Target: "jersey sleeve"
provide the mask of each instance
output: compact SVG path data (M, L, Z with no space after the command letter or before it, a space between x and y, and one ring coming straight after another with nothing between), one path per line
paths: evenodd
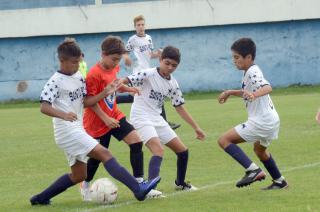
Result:
M86 95L90 96L94 96L98 94L100 91L99 92L99 87L100 81L99 83L98 77L94 76L96 75L91 74L91 75L89 74L86 79L85 81L86 87Z
M254 92L262 87L266 85L270 85L270 84L264 77L261 71L254 71L248 74L250 75L248 77Z
M168 96L171 100L173 106L176 107L184 104L185 102L181 89L180 89L178 84L175 80L174 82L174 86L168 90Z
M153 42L151 36L149 36L150 48L152 50L154 50L154 47Z
M59 97L59 88L57 80L51 78L51 79L48 80L41 93L40 98L40 102L44 102L45 101L50 103L51 104L53 103L55 99Z
M128 52L131 52L133 50L134 46L133 39L129 38L129 39L125 47Z
M147 70L143 70L145 71L141 71L128 76L127 79L128 77L131 86L137 87L142 86L144 82L152 72L151 72Z

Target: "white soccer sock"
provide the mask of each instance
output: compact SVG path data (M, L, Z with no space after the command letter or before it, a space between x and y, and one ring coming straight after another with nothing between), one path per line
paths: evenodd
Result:
M247 171L251 171L255 170L259 168L255 163L251 163L251 165L245 170Z
M273 180L277 183L283 183L281 182L285 179L282 175L281 177L275 180Z

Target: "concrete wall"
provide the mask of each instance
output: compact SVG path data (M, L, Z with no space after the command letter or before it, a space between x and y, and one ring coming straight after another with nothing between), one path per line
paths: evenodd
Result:
M256 61L261 67L268 80L276 87L299 83L304 84L320 84L320 19L315 20L296 21L256 24L249 24L170 29L151 30L147 31L153 38L156 47L163 47L169 44L175 45L182 50L182 62L174 74L180 83L183 91L224 89L240 86L241 73L235 70L231 60L230 45L238 38L245 36L252 37L257 45L257 57ZM63 40L65 36L45 36L43 37L17 38L0 39L0 100L27 98L37 98L46 81L58 68L58 62L56 56L56 46ZM87 35L78 35L74 36L79 42L84 52L89 66L91 66L99 59L100 53L99 49L100 43L108 33L99 33ZM132 32L111 33L119 35L125 40L133 33ZM121 76L128 74L122 65ZM155 65L158 61L152 61Z

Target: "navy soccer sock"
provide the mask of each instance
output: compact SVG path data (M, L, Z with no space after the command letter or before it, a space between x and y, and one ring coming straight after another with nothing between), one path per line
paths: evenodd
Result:
M88 162L87 163L87 178L85 180L86 182L90 182L93 178L99 166L100 163L101 162L92 158L89 158Z
M223 150L226 152L231 156L237 161L246 169L250 166L252 162L244 152L235 144L231 144Z
M149 167L149 173L148 180L151 180L157 177L158 175L159 177L161 162L162 164L162 157L158 156L152 156L151 160L150 158Z
M176 181L177 185L179 185L185 183L185 178L187 169L188 161L188 150L186 150L186 151L178 153L176 153L177 155L177 177Z
M115 158L111 158L111 159L105 162L104 165L105 168L111 176L121 182L128 187L131 191L135 193L139 191L139 185L135 178L123 167L117 162Z
M281 176L281 174L274 160L271 155L270 153L270 157L269 159L265 161L261 161L264 165L267 170L270 174L274 181L275 180L276 180L280 178Z
M61 193L70 187L74 185L69 176L69 174L65 174L57 179L55 182L38 195L38 196L40 199L41 200L49 200L55 196Z
M137 178L143 178L144 174L144 170L143 155L142 149L143 143L141 142L137 143L136 143L129 145L130 149L130 161L132 168L133 172L133 176Z

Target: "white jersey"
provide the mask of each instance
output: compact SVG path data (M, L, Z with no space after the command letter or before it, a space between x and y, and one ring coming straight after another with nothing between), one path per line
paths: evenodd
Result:
M86 90L85 83L80 72L76 72L76 73L70 76L59 72L56 72L47 82L43 89L40 97L40 101L46 101L52 104L52 107L60 110L66 112L74 112L77 116L77 120L73 122L68 121L58 118L53 117L53 121L55 132L57 129L64 130L70 130L70 127L80 126L81 127L83 126L82 122L83 110L83 98L86 94Z
M79 71L70 76L57 72L50 78L44 87L40 97L41 102L45 101L51 103L53 108L66 112L74 112L77 116L77 120L72 122L53 117L54 132L55 140L58 146L63 149L71 167L78 161L86 163L88 158L87 156L98 143L98 142L86 133L83 127L83 99L86 94L86 90L85 83L80 72Z
M134 35L130 37L126 45L126 50L130 52L133 51L134 54L136 58L136 61L134 65L133 63L133 73L135 73L143 69L151 68L150 67L151 52L154 50L152 39L150 35L145 34L145 36L141 37L137 35Z
M279 123L279 118L269 94L256 98L254 101L250 101L245 98L244 100L248 114L248 121L252 122L258 127L262 128L267 129L273 128L276 123ZM252 65L244 74L242 81L242 89L246 90L250 92L254 92L266 85L270 85L270 83L265 79L261 70L257 65Z
M140 87L141 91L141 95L135 95L133 104L131 108L130 119L135 128L139 128L146 125L157 126L165 126L168 124L161 115L162 107L164 103L165 97L169 97L171 100L173 106L179 106L185 103L182 93L177 82L173 76L171 75L169 80L162 77L159 73L157 68L150 68L128 76L128 78L133 86Z

